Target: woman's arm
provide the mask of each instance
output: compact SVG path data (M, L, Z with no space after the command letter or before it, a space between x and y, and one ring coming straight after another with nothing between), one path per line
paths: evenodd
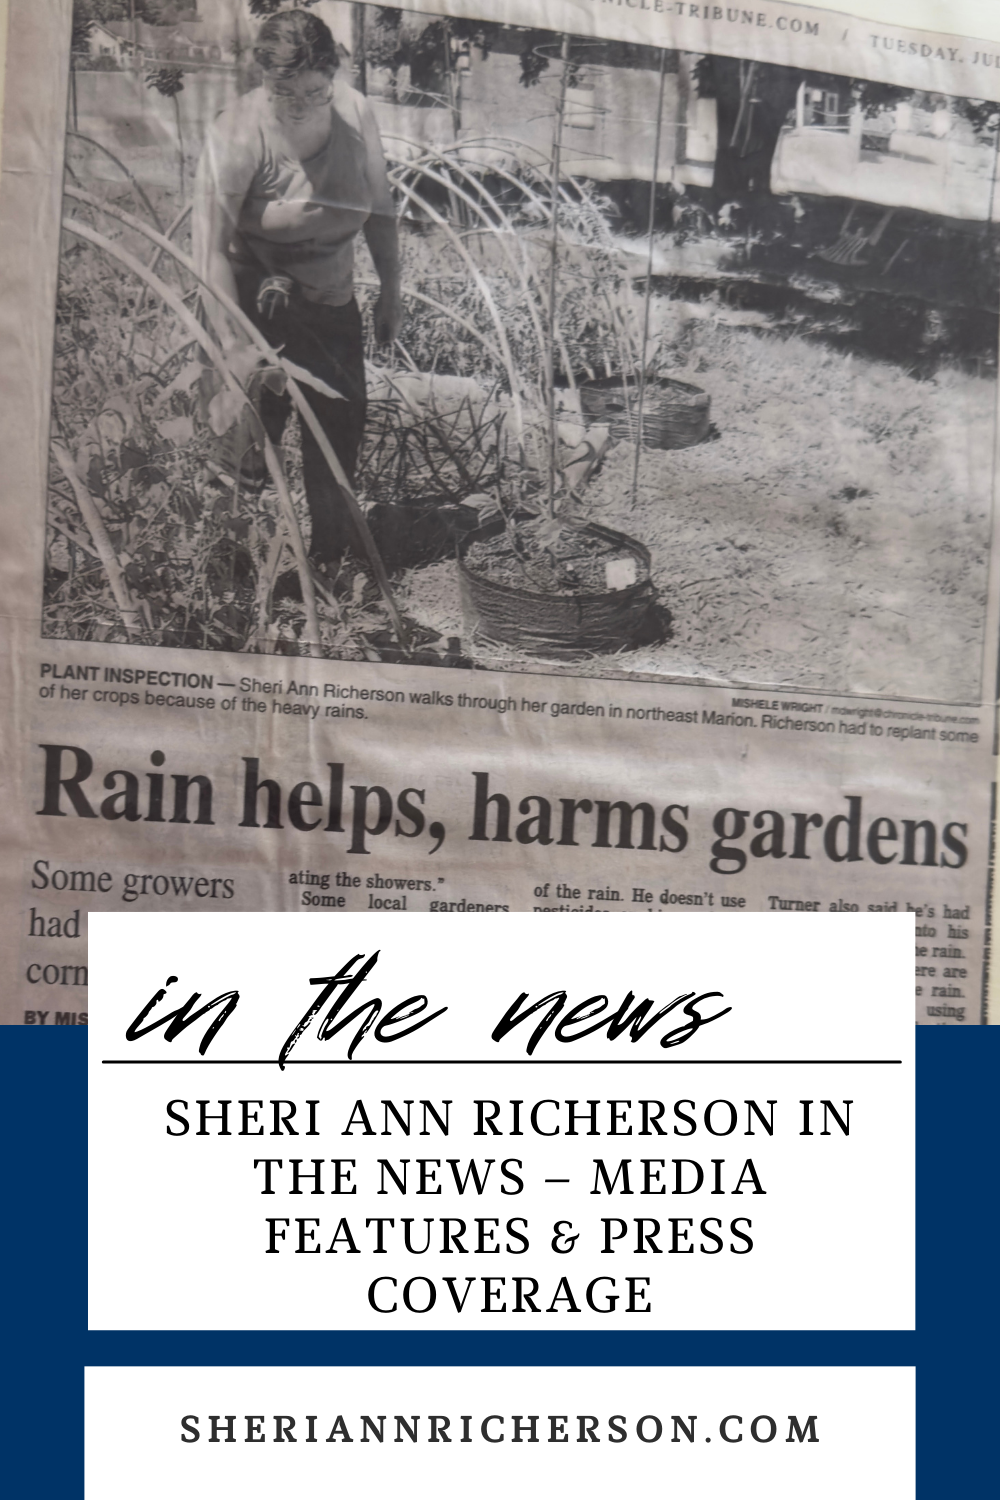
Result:
M373 213L364 225L364 233L380 282L380 291L374 311L375 335L379 343L391 343L398 337L402 324L403 312L401 299L398 232L395 217Z
M365 237L381 286L374 313L376 339L381 343L390 343L398 337L403 319L400 284L399 241L395 206L388 179L384 154L378 128L370 108L365 101L362 112L362 132L366 150L366 173L372 196L372 212L364 226Z

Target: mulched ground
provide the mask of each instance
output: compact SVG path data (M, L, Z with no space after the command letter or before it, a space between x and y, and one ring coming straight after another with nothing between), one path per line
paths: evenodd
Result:
M989 508L996 393L994 381L943 368L930 380L916 380L897 367L757 330L719 326L705 320L689 329L687 364L673 372L709 390L718 437L693 449L641 454L637 496L631 496L633 449L615 444L587 491L588 516L644 542L652 557L652 577L674 622L666 643L568 665L510 652L502 657L478 648L461 616L455 565L449 561L405 574L400 601L415 618L445 634L462 634L464 649L480 664L601 676L623 675L972 701L979 696L985 615Z
M562 596L597 595L640 581L637 560L632 553L606 539L577 528L563 528L543 521L520 524L516 532L516 548L508 531L470 545L464 557L470 571L497 583L524 591ZM615 565L624 576L616 578Z

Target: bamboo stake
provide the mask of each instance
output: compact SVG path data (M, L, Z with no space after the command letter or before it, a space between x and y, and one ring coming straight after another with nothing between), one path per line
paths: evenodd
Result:
M737 146L737 140L747 112L755 76L757 63L752 61L745 64L741 60L740 65L740 77L741 85L739 109L729 144L731 148ZM741 156L746 154L745 149L741 149ZM749 131L749 120L747 126Z
M452 64L451 47L451 31L448 19L444 18L442 23L443 31L444 59L448 96L448 102L452 118L452 126L454 135L457 141L461 128L461 119L456 86L455 71Z
M652 177L650 188L648 227L648 243L637 410L636 440L632 487L632 509L637 505L640 455L643 443L643 422L650 312L656 191L660 156L660 143L664 102L666 63L666 50L661 48L658 96Z
M555 120L550 197L551 229L548 318L548 338L545 353L548 411L549 443L548 464L548 510L550 517L554 517L558 462L555 386L555 350L556 304L558 273L559 226L558 219L560 165L567 85L568 81L569 35L563 32L561 47L562 68Z

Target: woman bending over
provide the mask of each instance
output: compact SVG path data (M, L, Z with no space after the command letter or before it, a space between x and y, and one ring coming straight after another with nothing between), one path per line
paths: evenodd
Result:
M363 231L381 283L375 310L375 334L380 343L397 338L402 318L396 220L379 132L367 100L337 76L338 58L332 33L318 17L297 9L275 14L261 25L253 52L265 81L224 110L211 128L199 163L193 226L196 263L209 286L229 294L283 356L312 373L345 399L336 399L302 387L352 484L365 423L366 399L361 319L353 289L354 241ZM310 558L319 568L335 570L345 550L360 553L361 544L341 490L306 425L302 425L302 457L305 491L312 522ZM291 396L264 389L259 398L260 420L272 441L279 444L291 406ZM206 297L208 314L228 350L246 343L217 303Z

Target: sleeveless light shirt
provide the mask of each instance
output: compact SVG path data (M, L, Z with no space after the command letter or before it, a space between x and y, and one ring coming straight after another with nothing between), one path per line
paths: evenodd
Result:
M198 169L193 230L196 247L206 233L206 195L210 193L242 199L242 207L226 252L236 271L259 269L263 275L283 274L293 278L306 300L342 307L353 297L354 238L372 212L395 216L378 129L366 98L335 78L330 138L316 154L301 162L289 154L262 87L243 96L221 113L209 132Z

